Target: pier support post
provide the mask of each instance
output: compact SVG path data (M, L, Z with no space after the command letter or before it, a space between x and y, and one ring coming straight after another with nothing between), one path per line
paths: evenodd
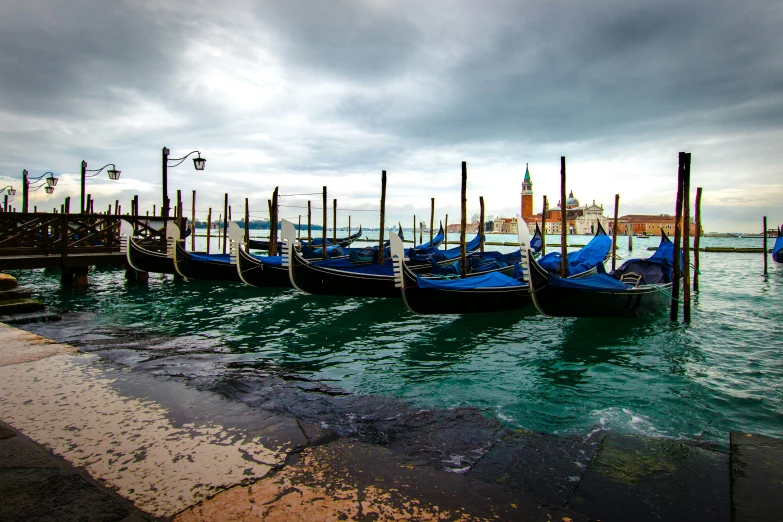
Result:
M75 267L71 269L73 274L73 288L86 288L88 285L88 279L87 275L88 271L88 267Z
M337 200L333 198L333 244L337 245Z
M74 273L63 270L60 275L61 283L62 288L74 288Z
M224 205L223 224L222 222L223 228L223 254L226 254L227 248L226 242L227 236L228 207L228 195L229 194L225 193L224 198Z

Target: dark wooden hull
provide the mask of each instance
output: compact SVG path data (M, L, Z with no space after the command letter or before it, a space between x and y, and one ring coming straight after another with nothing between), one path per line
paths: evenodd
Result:
M288 268L290 280L293 286L303 292L316 295L330 295L368 297L381 297L400 298L400 293L395 286L393 276L366 274L319 266L304 259L295 247L290 253L290 260Z
M456 314L501 312L518 310L532 305L530 294L528 286L487 288L468 290L454 290L423 288L419 287L416 280L416 275L403 263L402 267L403 283L401 290L401 296L407 308L412 312L418 314Z
M165 249L158 251L150 249L136 243L133 238L128 238L127 260L130 267L138 271L145 272L169 274L176 274L173 259L167 256Z
M288 268L284 266L279 266L263 263L244 250L246 249L239 245L237 259L237 270L241 280L249 285L259 287L269 287L292 288Z
M240 281L236 265L229 263L214 261L204 261L194 259L184 248L182 240L176 242L175 249L174 265L177 273L189 279L213 280L234 281Z
M295 248L291 255L289 274L293 286L303 292L318 295L333 295L348 296L401 298L400 291L395 285L394 277L391 272L391 265L389 275L368 274L320 266L303 258ZM431 273L432 265L429 261L410 266L410 271L423 275ZM506 275L512 275L514 265L497 270ZM450 264L455 261L450 260L446 263ZM489 272L483 272L477 275Z
M584 291L579 289L557 287L549 285L551 275L536 262L532 255L528 255L531 295L533 303L541 314L553 317L608 317L612 318L625 317L633 317L654 312L670 304L671 283L656 285L646 285L625 290Z

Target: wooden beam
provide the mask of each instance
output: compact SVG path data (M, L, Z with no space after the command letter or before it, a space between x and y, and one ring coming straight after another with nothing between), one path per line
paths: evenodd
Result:
M567 247L567 226L566 193L566 160L565 156L561 156L561 202L560 206L561 214L561 277L566 278L568 274Z
M683 299L684 303L683 310L683 319L685 323L691 323L691 304L690 251L690 183L691 153L687 153L685 157L685 161L683 183L683 264L684 268L683 275Z
M467 204L466 190L467 182L467 169L466 162L462 161L461 186L461 215L460 238L460 272L463 278L467 276L466 246Z
M699 292L699 251L701 231L701 202L702 188L697 186L697 188L695 203L695 224L696 234L694 240L694 264L693 287L694 292Z
M384 245L385 239L384 235L385 229L385 212L386 194L387 174L385 170L382 171L380 209L380 220L379 243L379 248L378 263L382 265L384 261Z
M327 257L327 196L327 187L323 185L322 204L323 208L322 213L322 223L323 227L322 232L322 260L325 260Z
M541 256L545 255L546 251L546 214L548 207L548 203L547 196L545 195L543 196L542 219L542 235Z
M679 291L681 276L681 260L682 218L683 189L684 167L684 152L680 152L678 160L678 174L675 219L675 231L673 261L673 274L670 321L678 321L679 299Z
M616 270L617 246L618 221L619 211L619 205L620 195L616 193L615 198L615 203L613 224L612 243L612 271Z
M430 246L432 246L432 243L434 239L434 222L435 202L435 198L431 198L431 209L430 230Z

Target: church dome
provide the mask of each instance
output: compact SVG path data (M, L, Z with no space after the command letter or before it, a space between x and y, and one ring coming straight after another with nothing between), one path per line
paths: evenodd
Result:
M566 208L571 208L580 206L579 205L579 201L574 197L573 192L572 190L569 194L569 196L566 201Z

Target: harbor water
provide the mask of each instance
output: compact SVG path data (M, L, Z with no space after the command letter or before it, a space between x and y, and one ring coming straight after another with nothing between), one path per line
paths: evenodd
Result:
M416 316L407 311L400 300L309 296L297 291L255 288L238 283L175 280L172 276L151 274L148 284L125 280L122 269L96 269L89 273L89 290L61 289L59 273L42 270L12 272L37 298L79 320L44 326L53 337L69 338L62 330L76 328L70 339L88 351L97 331L168 341L137 344L131 357L143 362L182 353L199 362L201 373L230 365L233 379L262 375L272 367L348 395L394 398L416 409L474 408L510 427L563 435L585 435L601 430L710 442L725 447L731 429L783 437L783 358L780 341L783 330L783 267L770 261L770 273L764 278L762 254L701 253L701 289L694 297L692 324L671 323L667 309L650 316L631 319L545 318L530 309L512 313L451 316ZM618 253L621 258L646 257L659 238L634 239L634 252L628 252L627 237L620 237ZM762 239L702 238L702 246L760 247ZM569 244L587 244L588 236L570 236ZM515 236L491 235L489 241L515 241ZM549 236L548 243L559 243L559 237ZM512 247L488 247L507 252ZM198 237L202 250L206 239Z

